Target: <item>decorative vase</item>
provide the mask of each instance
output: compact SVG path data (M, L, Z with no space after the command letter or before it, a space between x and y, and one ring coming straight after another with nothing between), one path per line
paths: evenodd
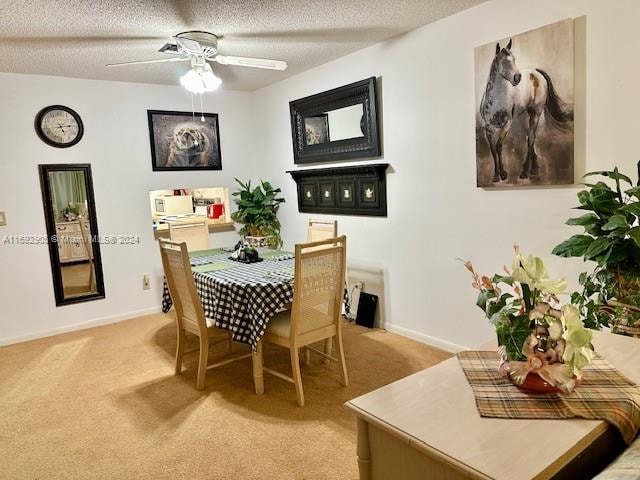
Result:
M255 248L260 247L267 247L268 245L268 238L264 236L247 236L246 235L245 240L250 246Z
M518 386L513 380L509 373L508 377L516 387L526 392L535 393L560 393L561 391L559 388L549 383L537 374L532 372L528 374L523 384Z

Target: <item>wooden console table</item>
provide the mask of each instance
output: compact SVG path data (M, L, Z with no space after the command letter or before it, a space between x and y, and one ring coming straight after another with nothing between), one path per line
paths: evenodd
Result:
M624 447L615 430L603 421L577 419L563 420L521 420L482 418L477 411L473 394L456 357L347 402L346 406L357 414L358 454L360 480L423 480L493 479L497 480L586 479L610 462ZM593 343L597 351L634 382L640 383L640 343L638 339L596 332Z

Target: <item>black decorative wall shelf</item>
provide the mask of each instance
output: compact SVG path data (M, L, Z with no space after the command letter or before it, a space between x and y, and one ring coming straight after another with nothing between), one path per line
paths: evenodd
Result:
M298 203L298 211L304 213L313 213L376 216L387 216L386 179L386 170L389 164L385 163L363 165L288 171L297 183Z

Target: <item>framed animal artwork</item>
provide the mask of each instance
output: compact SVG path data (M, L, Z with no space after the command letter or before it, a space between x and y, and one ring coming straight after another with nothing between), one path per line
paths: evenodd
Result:
M477 186L484 188L574 184L574 130L573 117L574 95L574 23L571 18L530 31L475 48L476 134L476 158Z
M222 170L219 132L218 114L151 110L147 110L151 149L152 167L153 171L206 170Z

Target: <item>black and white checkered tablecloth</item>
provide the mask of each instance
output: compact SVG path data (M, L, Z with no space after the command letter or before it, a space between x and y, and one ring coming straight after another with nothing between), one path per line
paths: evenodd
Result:
M203 306L205 315L216 327L229 330L235 341L249 344L254 350L265 331L268 322L284 305L293 301L293 278L294 260L291 254L278 255L253 264L243 264L228 259L230 252L222 252L217 254L207 255L208 263L228 262L231 266L227 269L204 273L194 272L195 285ZM163 288L162 310L166 313L172 308L172 300L165 280ZM203 257L192 257L192 262L201 265Z

